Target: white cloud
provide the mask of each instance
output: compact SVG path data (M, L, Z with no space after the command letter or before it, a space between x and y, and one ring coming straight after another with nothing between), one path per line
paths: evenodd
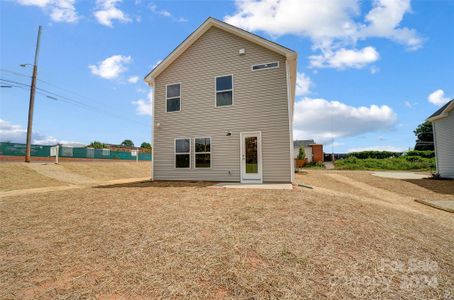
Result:
M447 96L446 98L444 91L441 89L437 89L437 90L431 93L428 97L428 101L435 105L440 106L444 105L446 103L450 100Z
M131 19L121 10L117 6L117 4L122 2L122 0L97 0L97 10L95 10L94 15L99 23L109 27L113 27L113 21L116 20L122 23L126 23L131 22Z
M163 60L159 60L154 64L152 65L152 69L153 69L159 65L162 61Z
M295 103L294 120L294 139L314 139L321 143L329 142L335 139L360 135L369 132L383 131L391 129L396 125L397 117L393 110L388 106L384 105L380 106L375 105L356 107L351 106L338 101L330 101L323 99L304 98L304 99Z
M376 37L388 38L399 43L406 45L409 49L414 50L420 48L422 44L422 40L418 35L416 31L405 27L399 29L399 26L405 14L411 12L410 0L376 0L373 9L367 14L365 18L368 24L362 26L358 34L359 38Z
M128 83L136 84L134 83L137 83L139 80L139 76L131 76L127 79Z
M406 107L411 109L412 107L413 109L413 104L409 101L405 101L404 104Z
M91 71L91 73L100 77L107 79L113 79L118 78L119 75L127 70L126 64L129 64L132 60L131 56L115 55L107 58L101 62L98 63L98 65L90 65L88 66Z
M326 67L339 69L352 68L362 68L368 64L376 62L379 58L379 53L373 47L369 46L359 50L353 49L348 49L342 48L334 52L330 50L325 51L320 55L315 55L309 56L310 62L310 66L315 68L319 68Z
M291 34L309 37L314 41L318 43L340 37L352 35L355 31L356 24L351 18L359 14L359 6L357 2L353 0L337 1L327 0L311 1L289 0L238 0L235 2L237 10L235 14L226 16L224 20L231 24L245 29L251 31L262 31L274 36L279 36L287 34Z
M170 17L172 16L170 12L166 10L161 10L160 9L159 14L166 17Z
M149 10L155 14L165 17L170 18L174 21L179 22L187 22L187 19L183 17L175 17L172 13L167 10L163 9L158 9L157 5L152 3L148 6Z
M380 145L378 146L371 146L361 147L351 148L347 150L348 153L352 152L371 151L382 151L399 152L403 152L407 149L390 145Z
M26 138L26 130L21 126L12 124L4 120L0 119L0 141L3 142L21 142L19 143L25 142Z
M50 4L51 0L18 0L17 2L22 5L29 6L37 6L43 8Z
M296 85L296 96L302 96L307 95L310 91L311 85L312 87L312 82L310 78L303 73L298 72L297 74Z
M377 74L375 73L379 72L379 68L375 66L372 66L370 69L370 73L373 74Z
M4 142L25 143L26 141L26 129L20 125L12 124L6 120L0 119L0 142ZM45 135L38 132L34 131L32 135L32 144L45 145L54 145L58 143L69 145L84 145L78 142L64 141L60 141L54 137Z
M318 59L322 62L327 61L339 51L343 54L353 55L358 54L357 50L346 50L350 47L354 48L358 40L377 37L384 38L406 45L410 49L418 49L423 42L415 30L399 26L405 14L411 12L410 0L374 0L372 9L366 13L361 22L361 6L359 0L343 0L339 1L325 0L312 1L292 0L235 0L236 10L234 14L225 16L224 21L250 31L262 31L274 37L290 34L310 38L313 44L313 49L323 51ZM378 59L377 53L370 49L365 53L359 53L362 57L367 54L366 63ZM331 64L320 63L313 65L329 67ZM344 67L349 67L349 64L343 64ZM354 63L353 68L358 66Z
M136 113L139 115L147 115L152 116L152 110L153 96L153 92L151 89L148 93L147 98L145 99L139 99L135 101L132 101L132 104L136 106Z
M74 23L78 21L79 17L75 7L75 0L16 0L20 5L29 6L36 6L42 9L49 14L52 20L56 22L70 23Z

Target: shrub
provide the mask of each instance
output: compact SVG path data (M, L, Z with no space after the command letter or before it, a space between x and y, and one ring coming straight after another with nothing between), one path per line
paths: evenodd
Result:
M87 146L87 147L97 149L101 149L105 148L105 144L101 142L97 141L94 141Z
M299 149L298 155L297 158L299 160L304 160L306 157L305 152L303 147L302 145Z
M359 159L355 157L349 157L336 161L336 169L355 170L430 170L435 168L435 158L427 158L415 156L401 156L403 157L386 158L382 159L370 158L363 159Z
M324 162L311 162L306 164L305 164L304 168L311 168L320 169L324 169L325 167L323 163Z
M413 150L405 153L406 156L417 156L427 158L431 158L435 157L435 152L430 150L423 151L419 150Z
M362 151L360 152L352 152L347 154L347 157L353 157L361 159L373 158L376 159L382 159L401 156L402 154L401 152L381 151Z

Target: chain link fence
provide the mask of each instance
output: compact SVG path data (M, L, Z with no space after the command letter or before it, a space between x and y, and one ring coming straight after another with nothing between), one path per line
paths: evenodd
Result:
M77 147L59 146L59 157L90 159L106 159L129 160L136 160L136 156L133 156L131 152L127 151L115 151L108 149L98 149L83 147ZM25 156L26 152L26 145L22 144L5 142L0 142L0 155L9 156ZM40 145L31 145L31 156L40 157L51 157L51 148L54 146ZM152 157L151 153L139 152L138 155L138 160L151 160Z

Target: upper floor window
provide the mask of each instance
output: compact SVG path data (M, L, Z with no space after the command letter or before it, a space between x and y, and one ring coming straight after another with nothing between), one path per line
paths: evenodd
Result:
M168 112L172 112L181 111L181 86L178 82L177 84L171 84L166 86L166 111Z
M252 71L267 69L279 68L279 62L271 62L269 63L268 63L252 65Z
M228 75L226 76L220 76L216 77L216 107L224 106L228 106L233 104L233 77L232 75Z

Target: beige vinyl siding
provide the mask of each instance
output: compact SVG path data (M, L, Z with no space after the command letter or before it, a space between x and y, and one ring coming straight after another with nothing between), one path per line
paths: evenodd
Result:
M437 166L437 173L439 173L441 177L448 178L454 178L454 113L452 110L447 117L437 120L433 122L434 137L436 154Z
M195 180L240 181L240 132L262 131L262 154L263 180L270 182L291 182L289 121L285 57L220 29L213 27L203 35L165 70L155 80L154 119L154 180ZM211 169L174 169L174 139L178 137L192 137L191 159L194 160L193 137L212 137ZM215 76L233 75L233 106L215 107ZM181 82L181 112L165 113L165 84ZM266 63L279 60L280 67L270 70L250 71L253 64ZM238 55L240 47L246 49L246 54L242 56ZM160 123L160 127L156 129L156 123ZM232 136L226 136L230 130Z

